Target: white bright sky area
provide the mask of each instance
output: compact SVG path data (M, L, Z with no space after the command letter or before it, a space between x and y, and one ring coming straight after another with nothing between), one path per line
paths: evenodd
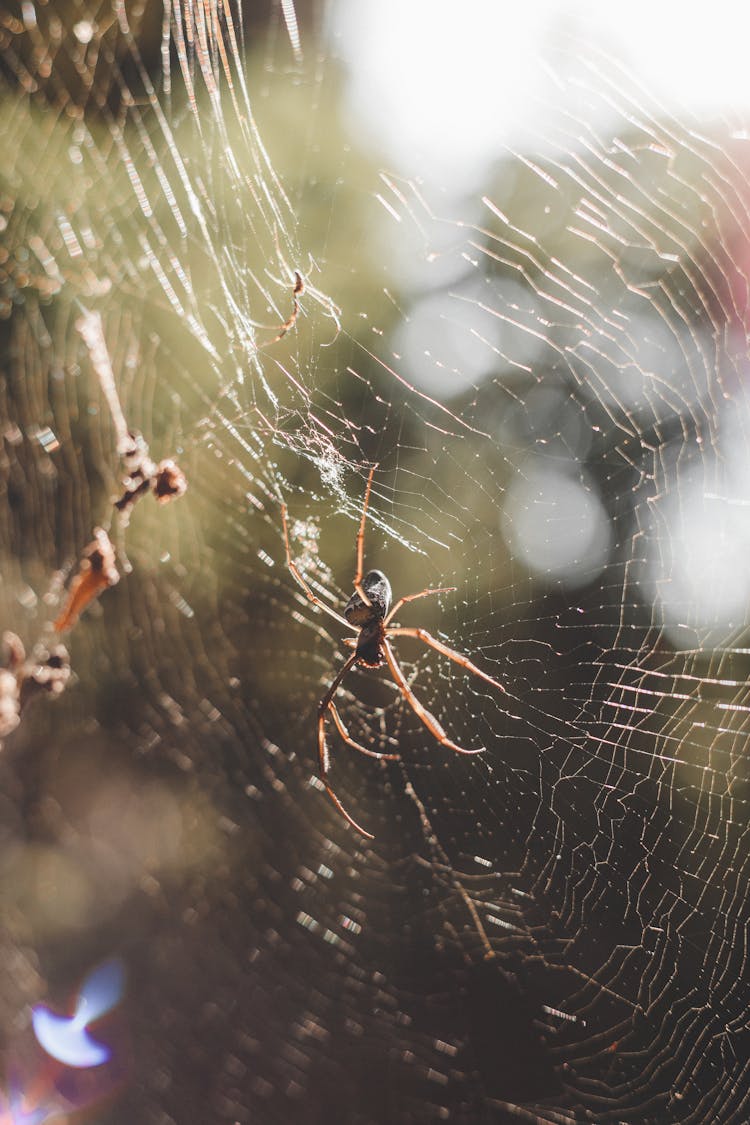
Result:
M587 66L584 56L611 76L618 63L629 80L649 91L662 107L704 117L750 106L748 55L750 48L750 4L736 0L717 0L706 6L671 0L630 0L629 4L595 0L531 0L525 3L484 0L339 0L330 17L329 32L348 71L348 108L353 117L395 170L441 180L441 186L470 191L505 148L523 150L533 136L536 149L552 112L576 111L576 98L582 94L575 74ZM591 88L593 73L587 70L586 84Z
M338 0L329 13L328 38L345 71L345 110L352 136L388 171L412 179L449 214L451 197L470 222L476 206L500 161L514 152L542 159L568 153L591 131L607 138L628 127L628 116L675 117L688 130L721 119L729 136L746 138L750 106L750 1L723 0L700 6L680 0L529 0L523 3L489 0ZM532 297L505 292L498 280L425 270L409 251L403 229L392 246L384 247L391 271L399 272L399 247L412 261L401 269L414 298L390 345L416 385L446 402L487 378L498 377L498 354L532 371L543 361L533 352L539 335L524 332L523 325L536 323ZM663 623L677 645L726 636L750 615L750 576L742 566L750 536L745 496L708 497L702 485L683 480L665 499L660 521L647 542L643 595L661 608ZM574 588L592 580L617 553L608 516L577 455L541 467L527 464L506 489L498 526L514 556L542 581ZM632 308L622 305L644 371L657 370L690 410L690 381L684 353L656 311L639 323ZM644 386L632 363L616 382L617 400L637 408ZM727 464L747 461L745 433L730 433L724 420L720 449ZM495 308L513 307L513 320L489 319L482 311L483 299ZM598 364L596 395L619 368ZM489 279L492 296L481 289Z

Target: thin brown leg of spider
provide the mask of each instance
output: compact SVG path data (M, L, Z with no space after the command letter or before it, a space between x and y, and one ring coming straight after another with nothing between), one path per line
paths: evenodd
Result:
M369 474L365 492L361 519L356 541L357 545L357 569L353 585L357 593L367 606L372 604L370 599L365 592L362 586L364 559L364 543L365 523L373 477L378 465L373 465Z
M406 628L398 627L387 630L389 636L404 636L413 637L422 641L469 671L498 689L505 694L506 688L498 681L494 679L480 669L463 655L443 644L422 628Z
M407 603L430 595L449 592L453 592L457 589L455 588L431 588L400 598L395 604L384 620L383 624L387 626L403 605Z
M345 725L332 699L329 703L328 708L333 718L339 732L343 740L354 749L367 756L381 760L399 760L400 755L396 753L386 753L376 752L364 747L355 741L350 735L348 729Z
M484 752L484 748L473 749L465 749L450 741L442 727L435 717L421 704L412 691L396 659L388 640L384 638L382 643L386 658L394 678L404 697L420 719L437 740L443 745L460 754L471 755ZM388 630L389 635L403 633L401 629Z
M286 505L282 504L281 511L285 543L287 565L294 578L302 588L309 600L349 629L353 628L348 621L315 595L292 560L288 532Z
M332 802L348 823L365 837L374 840L374 836L357 823L344 807L332 788L327 779L330 768L329 754L325 736L325 716L340 684L349 670L358 658L355 651L346 661L337 674L320 703L318 709L318 745L319 775Z
M268 348L283 338L286 334L295 324L299 314L300 306L298 298L304 292L305 286L303 278L299 271L294 270L295 281L293 292L293 305L292 312L288 319L280 326L275 336L270 340L259 346L261 348Z

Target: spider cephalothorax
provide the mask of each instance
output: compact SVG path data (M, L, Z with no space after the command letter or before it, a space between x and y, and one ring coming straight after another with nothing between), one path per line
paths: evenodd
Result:
M344 643L354 650L339 670L318 706L318 752L320 777L332 802L347 821L365 837L372 839L372 835L359 825L345 809L328 781L330 761L325 732L326 715L330 714L342 738L349 746L370 757L394 760L399 755L381 753L364 747L352 738L335 705L335 695L346 674L356 664L369 668L378 668L387 665L403 697L426 727L440 743L460 754L479 754L484 749L466 750L450 741L439 722L415 696L400 667L389 640L395 636L416 638L500 690L505 690L500 683L482 671L466 657L445 645L423 629L390 626L389 623L404 604L429 595L450 592L455 588L430 588L401 597L391 609L392 594L390 582L382 571L373 570L363 577L364 531L370 493L375 469L374 465L368 477L357 541L357 569L354 580L354 592L344 608L344 617L315 595L291 558L285 505L282 510L287 562L290 571L305 593L308 599L342 624L357 631L357 638L345 638Z

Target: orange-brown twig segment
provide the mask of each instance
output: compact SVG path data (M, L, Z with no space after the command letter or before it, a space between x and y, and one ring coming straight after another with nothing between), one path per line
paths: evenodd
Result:
M119 574L115 565L115 550L106 532L101 528L95 528L94 539L84 550L78 572L72 582L64 608L54 623L54 630L59 633L67 631L73 627L81 614L94 599L104 590L116 584L119 580Z

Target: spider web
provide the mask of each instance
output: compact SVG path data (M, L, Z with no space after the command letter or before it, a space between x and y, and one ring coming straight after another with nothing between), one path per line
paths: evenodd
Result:
M108 527L122 573L66 638L75 679L58 699L30 707L2 748L2 1016L7 1078L29 1066L29 1005L51 997L63 1006L93 963L118 954L129 970L119 1094L101 1120L156 1122L745 1122L750 1114L747 964L748 632L748 188L746 119L730 102L702 115L640 81L638 62L590 28L544 22L522 130L502 133L480 159L465 146L470 122L451 121L435 157L425 129L405 155L385 150L388 82L367 103L364 9L283 4L270 12L188 1L146 5L81 3L9 6L2 17L2 398L2 618L29 651L46 638L93 527ZM374 762L346 748L329 721L334 789L375 841L361 839L334 810L316 774L316 705L344 658L343 629L309 602L286 566L281 511L287 505L292 557L316 595L339 613L350 595L365 481L377 463L365 536L366 564L387 572L397 597L432 585L456 590L402 608L399 624L423 627L505 685L503 693L408 637L395 642L408 683L457 744L486 751L470 759L437 745L387 674L353 669L336 702L355 740L400 760ZM164 509L144 497L125 528L111 507L123 490L117 428L79 321L98 312L123 416L159 459L175 457L188 478L188 495ZM417 61L430 45L389 23L394 60ZM393 106L423 122L441 89ZM511 67L512 35L481 64ZM305 283L295 321L295 270ZM468 37L480 60L479 26Z

